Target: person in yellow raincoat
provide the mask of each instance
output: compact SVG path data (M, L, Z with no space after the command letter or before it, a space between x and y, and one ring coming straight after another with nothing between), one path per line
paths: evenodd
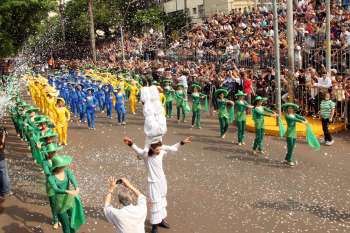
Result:
M59 138L59 144L62 145L67 145L67 137L68 123L70 119L70 114L69 110L65 107L65 102L63 98L57 98L57 101L55 109L56 115L54 122L56 126L56 128Z
M130 93L129 98L130 108L130 112L135 115L136 113L137 96L139 92L139 88L138 88L135 80L133 80L129 86L128 88L129 88Z

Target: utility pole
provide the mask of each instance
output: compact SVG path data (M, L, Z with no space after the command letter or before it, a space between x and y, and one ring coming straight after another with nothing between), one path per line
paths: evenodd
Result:
M277 102L276 103L278 111L278 114L281 115L281 88L280 69L280 49L279 36L278 21L277 4L277 0L274 0L272 1L273 5L273 21L274 35L275 55L275 75L277 82L277 94L276 92L277 98L276 97Z
M186 27L188 24L188 19L189 15L187 13L190 11L187 11L187 0L184 0L184 11L186 18Z
M65 44L66 40L65 35L65 24L64 20L65 22L64 11L64 0L60 0L59 6L60 22L62 37L63 45L65 49Z
M96 48L95 33L94 24L93 7L93 0L88 0L88 10L89 18L90 34L90 38L92 53L93 62L96 63Z
M287 0L287 31L288 51L288 96L290 101L294 101L294 75L295 71L294 58L294 30L293 9L293 0Z
M121 41L122 55L122 59L124 63L125 60L125 54L124 41L124 37L123 26L121 25L120 27Z
M330 7L330 0L326 0L325 3L326 1L326 67L327 75L331 76L330 75L331 65L331 46L330 29L330 18L331 14Z

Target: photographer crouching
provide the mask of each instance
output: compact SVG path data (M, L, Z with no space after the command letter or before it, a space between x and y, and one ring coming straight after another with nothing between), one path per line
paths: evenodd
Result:
M5 198L8 196L12 195L12 193L10 190L10 182L8 174L7 164L5 158L5 148L6 140L8 133L5 127L0 127L0 198Z
M146 197L137 189L132 185L130 183L127 179L123 178L117 180L114 178L109 179L109 192L105 199L104 213L108 221L113 224L116 229L116 233L145 233L145 222L147 214L147 206ZM118 185L118 200L121 205L121 208L116 208L111 205L112 195L115 190ZM131 194L135 195L137 199L137 204L135 205L132 204L132 196Z

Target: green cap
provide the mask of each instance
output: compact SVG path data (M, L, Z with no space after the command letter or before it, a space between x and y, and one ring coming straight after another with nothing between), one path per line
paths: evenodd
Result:
M199 84L195 83L193 83L192 85L192 89L193 88L201 89L201 86Z
M51 159L52 163L52 170L57 169L55 168L64 167L70 165L72 161L72 157L67 155L57 155L55 156Z
M255 102L259 101L263 101L263 102L267 101L267 98L264 98L260 96L257 96L254 101Z
M162 81L163 83L164 84L168 84L166 83L171 84L174 82L170 79L166 79Z
M158 85L160 84L156 81L152 81L152 85Z
M228 95L228 91L225 89L221 89L223 88L216 90L215 92L215 96L217 96L221 94L222 93L224 93L224 96L227 96Z
M297 104L293 103L286 103L281 106L284 111L291 107L292 108L295 110L298 110L299 108L299 106Z
M44 135L40 137L40 140L42 140L52 137L57 137L58 136L57 133L53 132L54 131L50 131L48 132Z
M62 150L64 148L61 146L59 146L55 143L51 143L49 144L48 144L44 150L45 152L49 154L52 153Z
M237 94L234 95L237 97L242 96L246 96L245 92L244 94L240 89L237 93Z
M184 85L182 83L178 83L177 86L178 87L182 87L183 89Z
M38 112L39 110L40 109L33 106L29 106L28 110L27 108L25 112L28 113L34 112Z

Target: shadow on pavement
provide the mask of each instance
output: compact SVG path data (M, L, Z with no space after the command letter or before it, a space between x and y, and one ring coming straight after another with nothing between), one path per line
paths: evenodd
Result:
M276 201L278 202L270 201L260 201L253 204L252 207L258 209L270 209L280 211L294 211L305 212L310 213L320 218L326 219L330 221L335 221L340 222L349 221L350 219L350 214L349 212L339 211L336 209L332 207L326 207L318 205L311 205L306 203L302 203L295 201L291 199L287 199L286 201Z

